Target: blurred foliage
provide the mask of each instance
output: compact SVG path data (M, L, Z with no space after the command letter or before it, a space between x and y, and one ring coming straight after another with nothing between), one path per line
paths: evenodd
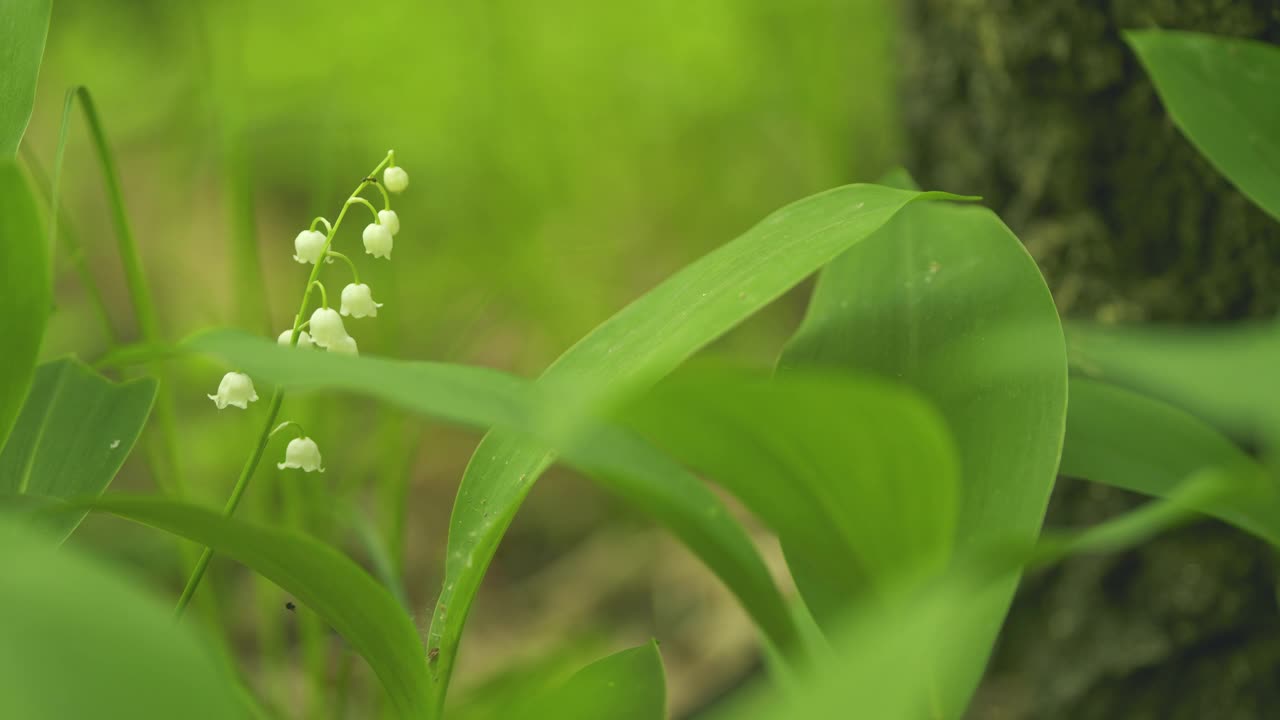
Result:
M277 312L286 311L295 292L288 242L305 221L334 208L371 159L393 146L415 180L400 206L406 229L401 242L419 242L374 281L397 282L399 307L423 310L399 315L411 354L470 358L535 371L608 312L784 202L841 183L874 177L891 158L886 9L878 2L735 0L595 3L587 1L438 3L255 3L58 3L31 135L38 149L51 148L60 93L73 82L93 89L120 155L129 195L169 327L178 332L229 320L226 212L218 185L230 148L243 144L254 190L269 297ZM68 172L72 205L91 217L97 191L90 172ZM73 166L87 156L73 149Z
M378 3L137 0L117 3L59 0L55 5L27 144L41 166L51 168L64 93L72 84L90 87L123 176L124 195L168 339L217 324L279 332L293 310L306 274L291 260L293 236L316 215L332 216L373 160L392 147L414 183L395 203L403 223L394 263L361 262L362 274L386 306L377 323L352 324L365 353L484 364L532 376L589 329L677 269L738 234L774 208L827 187L874 178L896 158L890 50L892 8L882 0L625 0L608 4L579 0ZM398 475L410 482L405 587L411 608L421 608L435 595L449 506L474 436L410 425L387 409L339 397L294 395L283 411L323 442L326 462L339 470L293 491L305 504L297 521L334 542L343 539L329 521L335 502L369 506L371 489ZM472 628L510 618L506 597L552 557L622 511L587 485L560 477L534 494L495 562ZM215 413L204 397L223 370L197 360L170 362L178 409L181 465L194 501L221 504L254 434L254 422ZM81 118L74 117L61 188L65 215L75 226L125 342L139 339L109 229L110 210ZM252 685L267 687L290 663L295 630L280 623L285 594L260 582L251 602L232 563L214 560L230 641L262 655ZM91 304L65 257L58 256L55 311L43 345L45 359L71 350L90 361L109 347ZM72 543L126 557L176 582L181 571L156 535L92 517ZM797 298L772 306L720 343L766 367L802 310ZM269 466L254 481L246 516L275 523L286 486ZM126 489L152 485L135 456L116 483ZM555 642L577 647L597 629L584 618ZM259 290L239 248L255 242L265 281ZM359 253L358 228L346 228L334 248ZM381 526L393 489L368 514ZM674 707L691 694L673 680ZM347 542L357 560L369 561L356 542ZM560 513L567 498L577 510L573 518ZM468 660L492 668L481 651Z

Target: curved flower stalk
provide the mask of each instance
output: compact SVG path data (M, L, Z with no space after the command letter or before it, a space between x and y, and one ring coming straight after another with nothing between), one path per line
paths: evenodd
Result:
M332 224L326 218L318 217L294 238L294 261L313 265L292 328L284 331L277 338L278 343L303 349L318 348L331 352L358 355L358 342L348 333L342 317L375 317L382 304L374 302L371 287L360 282L356 265L349 257L330 248L350 209L358 204L367 207L374 220L362 230L363 242L367 254L389 259L394 236L400 231L400 219L391 206L389 192L400 193L408 186L408 174L395 164L394 151L388 151L387 155L360 183L346 201ZM299 436L289 442L279 469L294 469L306 472L324 472L319 446L292 420L276 425L284 391L277 387L272 393L262 431L243 468L224 509L224 516L233 514L241 499L271 437L287 427L295 428ZM216 394L208 396L221 410L229 406L245 409L258 398L250 376L239 372L229 372L223 377ZM321 268L341 259L350 269L351 280L341 292L341 314L329 306L327 289L319 277ZM180 616L190 602L206 571L212 556L212 549L205 548L190 577L177 604L176 614ZM380 211L361 194L370 187L377 187L384 202ZM307 316L317 289L320 304Z

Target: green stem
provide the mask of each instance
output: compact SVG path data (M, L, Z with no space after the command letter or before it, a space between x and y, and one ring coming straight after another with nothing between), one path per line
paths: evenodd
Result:
M344 210L352 204L361 204L369 209L373 216L375 224L381 224L377 209L366 199L353 194L347 201L344 206ZM367 180L362 183L361 190L371 182Z
M305 436L305 433L301 425L295 421L289 421L285 421L276 426L270 433L268 437L273 437L273 436L287 427L294 427L299 437Z
M384 201L384 209L389 210L390 208L390 200L388 192L381 182L375 182L374 184L380 192Z
M224 142L227 167L225 188L231 217L234 276L232 281L235 292L237 317L240 325L258 332L267 332L270 328L270 316L257 235L252 177L252 166L243 139L236 128L224 131Z
M232 516L260 461L275 424L284 395L283 390L277 387L273 392L266 418L259 435L259 439L250 454L233 489L223 512L224 516ZM211 548L205 547L178 601L174 616L180 617L186 609L199 586L212 558L213 552ZM296 347L309 301L311 288L318 282L318 275L323 263L317 262L313 267L294 322L290 345ZM350 206L346 203L328 233L321 257L327 252ZM384 159L369 175L375 175L389 162L389 157ZM367 180L360 183L355 192L361 192L368 184Z
M283 400L283 391L278 388L273 393L269 405L267 422L242 470L223 511L223 515L229 517L234 513L246 490L250 480L264 452L271 435L271 431ZM213 549L205 547L178 601L174 614L180 617L188 606L205 573L213 555Z
M119 338L113 326L105 299L91 271L79 236L59 207L60 194L57 189L62 163L61 159L66 139L70 107L69 101L64 111L55 166L55 177L50 181L29 143L25 143L21 146L23 158L46 202L50 208L50 258L54 257L59 236L66 249L67 257L75 269L97 315L109 345L118 344Z
M332 225L323 216L319 216L312 221L309 227L310 230L314 231L317 224L323 224L326 228L326 232L332 232Z
M352 260L344 254L336 251L326 251L325 256L328 257L336 257L344 261L349 267L352 273L353 279L355 284L360 284L359 276L357 268Z
M319 289L321 294L321 308L328 308L327 295L326 289L322 282L318 280L314 280L310 283L309 290L311 286ZM291 344L296 344L296 340L291 340ZM318 266L321 263L317 263ZM304 313L305 311L305 305L304 307Z
M68 91L68 106L73 95L78 97L100 163L112 210L112 216L118 242L118 249L124 268L127 289L134 308L141 334L146 340L157 341L160 334L158 318L147 281L144 274L137 244L128 221L117 167L109 146L92 97L85 86L77 86Z
M143 268L137 244L129 223L117 167L91 95L85 86L75 86L68 91L64 107L64 122L56 158L52 194L56 204L58 198L62 160L65 153L66 120L72 104L78 98L101 169L111 209L118 251L124 270L127 289L140 333L145 342L158 344L161 340L158 318ZM154 409L159 435L158 443L148 443L147 454L156 481L167 494L180 498L185 495L176 454L176 424L172 393L157 366L157 373L163 377ZM57 218L57 208L55 204L53 218Z

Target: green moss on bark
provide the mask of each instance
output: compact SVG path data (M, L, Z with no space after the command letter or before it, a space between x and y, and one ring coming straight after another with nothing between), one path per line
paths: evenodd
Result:
M1211 320L1275 313L1280 306L1280 226L1241 196L1202 159L1173 125L1120 33L1123 29L1156 27L1186 29L1280 42L1280 4L1272 0L1086 0L910 0L900 53L905 71L901 104L913 169L926 186L983 194L1025 241L1045 269L1065 314L1100 314L1114 319Z

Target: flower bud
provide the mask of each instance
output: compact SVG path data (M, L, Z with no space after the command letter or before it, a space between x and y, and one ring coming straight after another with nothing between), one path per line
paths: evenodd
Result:
M385 168L383 180L385 186L390 192L399 193L405 190L408 186L409 182L409 178L406 172L401 168L397 166Z
M397 214L394 210L386 209L378 212L379 223L385 227L393 236L397 235L400 229L400 222Z
M314 344L327 349L334 345L341 343L348 335L342 320L338 312L330 308L318 308L313 313L310 320L311 337Z
M358 355L358 348L356 340L349 335L339 342L327 348L331 352L355 356Z
M251 378L245 374L237 372L227 372L221 380L216 395L207 395L210 399L214 401L218 409L224 409L229 405L243 409L247 409L248 403L258 400Z
M296 253L293 257L297 262L314 264L318 262L323 255L326 242L325 234L312 230L304 230L298 234L295 240L295 249Z
M377 257L381 257L389 259L393 243L392 234L386 226L379 224L368 224L363 232L363 241L366 253Z
M297 348L310 348L314 347L314 342L306 330L300 332L297 344ZM287 329L280 334L278 338L278 343L283 346L290 346L292 337L292 329Z
M314 441L308 437L300 437L290 441L286 448L285 461L277 464L278 469L284 469L289 468L300 469L306 472L325 472L321 465L322 461L318 447Z
M371 296L371 288L366 284L356 284L352 283L345 286L341 294L341 315L358 318L367 317L376 317L377 309L383 305L374 301Z

